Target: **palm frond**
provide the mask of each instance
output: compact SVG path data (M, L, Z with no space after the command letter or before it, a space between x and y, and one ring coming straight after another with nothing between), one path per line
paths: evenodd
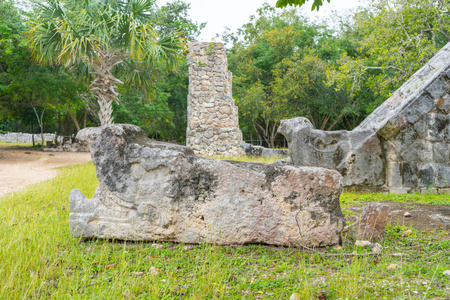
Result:
M159 37L155 29L157 20L154 10L156 0L65 0L47 0L40 5L38 17L29 20L28 40L35 59L44 64L58 63L73 66L82 74L91 79L91 90L101 87L108 87L103 92L112 94L112 98L117 98L116 86L121 85L126 89L137 88L150 97L159 70L175 66L186 50L185 40L180 35ZM95 78L101 78L114 78L109 87Z
M146 22L155 19L156 15L157 14L153 13L156 9L155 1L153 0L128 0L125 7L124 12L127 14L132 14L134 19L138 20L141 22Z

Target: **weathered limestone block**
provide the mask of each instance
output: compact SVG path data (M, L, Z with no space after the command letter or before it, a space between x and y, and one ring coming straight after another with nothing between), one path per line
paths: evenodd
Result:
M440 98L435 102L437 107L447 114L450 113L450 95L447 94Z
M435 106L433 99L425 93L424 93L416 98L412 99L402 111L402 114L409 123L413 124L419 120L422 116L432 110Z
M127 240L152 240L194 243L207 242L221 244L263 243L277 245L291 245L324 246L338 243L344 220L339 203L341 175L337 171L320 168L248 163L209 159L193 156L192 150L186 147L149 140L140 128L132 125L112 125L85 129L78 133L78 138L89 143L99 182L94 199L86 199L79 190L73 190L69 196L70 212L69 222L71 234L76 237L94 237Z
M446 187L450 186L450 165L448 164L436 164L436 176L435 185L440 188L442 187Z
M448 90L449 86L447 82L443 76L439 76L425 87L424 89L431 95L433 99L438 99L442 97Z
M363 240L372 241L383 237L387 223L390 209L387 204L379 203L370 203L365 206L362 209L360 217L355 227L351 229L348 236L352 236L357 240Z
M418 135L414 129L413 129L409 126L405 126L401 131L390 140L394 145L397 150L400 151L404 150L410 147L414 142L417 139Z
M426 123L427 121L426 139L430 141L443 141L445 137L447 125L449 124L449 121L446 115L442 114L430 113L431 114L427 114Z
M400 130L407 124L406 118L402 115L401 114L395 116L388 120L386 124L379 130L378 134L387 140L397 133Z
M433 155L435 162L440 163L445 163L449 162L450 154L450 147L449 143L443 142L439 143L434 143L433 146Z
M402 157L404 161L411 162L428 162L433 161L433 149L432 144L428 142L423 140L420 140L415 142L408 148L403 152L401 153L401 157Z
M371 132L366 130L354 131L324 131L314 129L310 121L305 118L299 117L287 120L282 120L278 132L282 133L287 139L289 146L289 152L294 165L303 166L315 166L336 169L344 176L343 181L343 186L381 186L386 182L385 177L383 161L379 158L382 154L382 149L378 138Z

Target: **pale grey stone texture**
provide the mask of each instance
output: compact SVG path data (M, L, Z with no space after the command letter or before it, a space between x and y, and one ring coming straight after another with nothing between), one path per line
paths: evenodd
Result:
M244 154L243 149L239 146L243 143L242 134L238 126L238 110L232 97L232 77L231 73L227 71L228 66L226 53L224 45L220 43L203 43L196 41L189 43L189 52L188 61L190 84L189 82L188 108L187 145L197 154L204 156L231 156Z
M124 240L170 241L188 243L200 243L207 242L221 245L255 243L289 246L303 245L313 247L338 244L344 224L344 219L339 202L341 176L337 171L314 167L299 167L283 164L258 164L209 159L193 156L193 151L186 147L149 140L138 127L131 125L112 125L81 130L78 135L79 139L88 142L99 182L94 198L88 199L78 190L73 190L69 197L70 210L69 223L71 234L76 237L93 237Z
M336 169L342 174L344 187L352 187L397 192L419 192L431 186L436 186L443 191L450 188L450 96L449 92L450 72L450 43L445 46L426 64L419 70L390 97L352 131L341 131L331 132L314 129L311 123L306 118L297 118L282 121L279 130L286 138L289 144L289 151L293 164L303 166L318 166Z

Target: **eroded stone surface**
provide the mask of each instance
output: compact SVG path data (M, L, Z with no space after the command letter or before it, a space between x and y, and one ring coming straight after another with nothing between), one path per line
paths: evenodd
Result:
M280 149L278 149L266 148L262 146L258 146L247 143L245 143L240 146L245 150L245 155L249 156L266 157L287 157L288 153L288 150Z
M371 241L380 238L384 236L385 228L386 227L390 209L388 205L380 203L371 203L363 207L359 224L357 228L358 239L368 240Z
M344 186L355 186L382 185L385 181L384 167L383 163L380 159L380 155L382 151L380 142L376 137L374 133L369 131L324 131L314 129L310 121L305 118L299 117L287 120L282 120L278 131L284 135L288 142L290 155L294 164L300 166L315 166L336 169L344 176L343 181Z
M187 134L187 145L197 154L205 156L228 156L243 155L245 151L239 146L243 143L242 134L238 125L238 110L232 97L232 75L228 70L227 58L225 48L222 43L211 43L192 41L189 45L189 54L188 58L189 72L189 90L187 115L188 119Z
M450 43L445 46L426 64L419 70L389 98L352 131L323 131L314 129L310 122L304 118L296 118L282 121L278 131L285 136L289 144L289 153L294 164L301 166L318 166L336 169L344 176L343 183L345 187L387 191L398 193L430 191L437 188L436 192L447 191L450 187L450 85Z
M235 162L197 157L186 147L149 140L138 127L131 125L113 125L86 129L78 132L78 138L89 143L99 182L94 199L86 199L79 190L73 190L70 195L70 232L74 236L136 240L152 240L194 243L209 242L219 244L263 243L277 245L291 245L324 246L338 243L344 220L339 203L341 174L333 170L313 167L302 167Z

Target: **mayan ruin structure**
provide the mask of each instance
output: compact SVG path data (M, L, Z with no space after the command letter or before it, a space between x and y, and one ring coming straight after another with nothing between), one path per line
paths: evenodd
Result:
M445 193L450 191L450 92L450 43L444 47L406 82L388 99L371 114L357 127L351 131L325 131L314 129L311 123L305 118L296 118L282 121L279 130L288 140L290 154L294 164L300 166L317 166L336 169L343 175L343 186L351 188L387 191L396 193L419 192L436 192Z
M189 84L188 107L187 146L191 148L196 154L204 156L229 156L240 155L244 153L241 144L243 145L242 134L238 126L238 110L232 97L232 75L228 70L227 58L225 49L223 43L208 43L195 41L190 43L188 60L189 70Z

